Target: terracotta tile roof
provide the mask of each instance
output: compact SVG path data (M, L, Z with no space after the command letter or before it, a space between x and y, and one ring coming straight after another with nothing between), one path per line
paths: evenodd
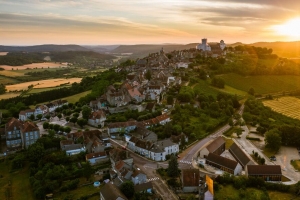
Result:
M208 161L218 165L229 169L234 170L238 164L239 163L235 161L218 155L217 154L209 153L206 159L206 161Z
M108 128L122 128L130 126L136 126L137 124L137 122L135 121L129 121L127 122L120 122L110 123L108 126Z
M27 113L33 113L36 111L33 109L29 109L21 111L20 112L19 114L21 115L25 115Z
M248 165L246 166L248 173L248 175L280 175L282 174L281 167L280 165Z
M39 131L39 129L37 125L32 122L28 121L27 121L23 124L22 131L23 133L33 131Z
M127 154L126 150L119 148L114 148L116 149L112 149L109 153L111 158L116 162L120 160L124 160L128 158L127 155Z
M229 151L233 156L242 166L243 167L244 167L251 161L249 157L244 153L242 149L240 149L238 145L235 143L234 143L230 146Z
M97 110L99 111L92 112L92 113L89 117L89 119L96 119L105 118L106 116L104 111L102 110Z
M118 161L115 165L115 169L118 171L119 171L123 168L125 164L123 160Z
M182 179L182 183L183 187L188 186L199 186L200 174L199 170L197 169L182 169L182 170L181 174L182 173L181 177Z
M5 128L7 132L8 131L13 131L14 129L14 127L17 127L15 128L20 129L22 125L22 124L18 119L14 118L13 118L7 123L6 124Z
M160 122L170 118L170 116L166 114L162 114L164 115L157 116L156 119Z
M89 159L94 158L107 156L106 153L107 152L97 152L99 153L94 153L86 154L86 159Z
M223 137L219 137L216 139L206 147L209 152L211 153L215 152L218 148L224 144L225 144L225 139L224 141Z

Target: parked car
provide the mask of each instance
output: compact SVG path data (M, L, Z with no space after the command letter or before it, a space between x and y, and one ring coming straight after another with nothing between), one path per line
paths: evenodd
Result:
M276 157L275 156L271 156L270 159L272 161L276 161Z

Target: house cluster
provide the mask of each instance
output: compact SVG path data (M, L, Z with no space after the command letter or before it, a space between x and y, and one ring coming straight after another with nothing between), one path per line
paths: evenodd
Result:
M243 170L246 176L258 177L262 177L266 181L281 181L282 174L280 165L257 165L250 159L249 155L242 150L235 142L230 146L229 151L232 157L232 159L225 157L221 155L225 150L225 141L222 137L218 137L206 146L200 150L198 156L205 159L205 163L219 170L235 175L241 175Z
M7 148L10 150L22 149L26 149L32 144L36 142L36 140L40 138L40 131L37 125L32 122L28 121L25 122L17 119L13 117L10 121L5 124L4 133L5 131L6 142Z
M31 116L34 116L34 119L36 119L37 115L42 114L40 115L44 116L53 112L58 108L64 106L62 105L66 105L69 103L65 100L58 100L56 101L50 102L46 104L40 105L38 105L34 108L36 109L29 109L21 111L20 110L19 116L19 120L24 121L25 121L31 118Z
M128 155L128 151L120 148L114 148L109 153L110 160L112 165L112 169L110 170L110 174L111 180L107 183L100 190L100 200L127 200L124 194L119 189L122 183L129 181L133 182L135 192L142 192L153 193L153 188L152 183L148 181L147 177L140 169L135 167L133 163L133 159Z
M96 164L98 163L105 162L109 159L105 151L105 149L111 147L110 139L109 138L107 134L107 133L99 131L100 130L91 130L89 131L81 131L73 133L69 133L66 140L64 140L60 141L60 146L62 151L65 151L68 156L79 154L81 152L86 152L86 161L88 161L92 164Z
M196 47L197 50L201 51L202 54L207 56L216 57L220 57L226 55L226 53L225 49L226 45L224 41L222 40L221 39L220 43L212 43L208 44L207 39L208 38L203 38L202 41L202 43L198 44Z

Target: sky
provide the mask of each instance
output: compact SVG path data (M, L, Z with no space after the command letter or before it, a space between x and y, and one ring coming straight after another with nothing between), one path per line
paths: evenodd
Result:
M294 0L0 0L0 45L23 45L56 44L100 45L121 44L153 44L172 43L183 44L200 42L202 38L207 38L209 42L217 42L222 39L227 43L241 42L246 43L265 41L291 41L300 40L300 31L290 34L300 28L300 20L297 20L286 28L283 24L292 19L300 18L300 0Z

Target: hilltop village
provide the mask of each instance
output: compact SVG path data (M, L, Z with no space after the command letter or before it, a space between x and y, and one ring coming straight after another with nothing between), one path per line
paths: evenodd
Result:
M16 156L26 152L30 165L30 182L34 195L38 199L51 199L65 195L66 191L75 191L90 186L88 192L80 196L63 196L67 199L91 198L96 196L102 200L151 199L213 199L213 180L224 181L221 177L229 175L247 177L251 180L260 180L277 183L283 183L283 174L280 164L275 164L261 153L258 148L248 141L250 132L243 118L244 106L248 109L256 102L252 100L243 104L239 102L237 96L221 93L215 96L206 94L201 89L197 90L197 86L202 80L211 79L211 86L219 90L224 88L224 81L199 65L208 66L215 70L219 69L222 64L234 62L232 58L225 55L250 54L246 49L228 48L223 40L218 43L208 43L206 38L202 42L193 49L165 52L163 48L158 53L151 53L146 57L132 61L128 60L109 70L109 73L125 75L119 82L104 81L102 93L96 97L88 98L81 102L71 103L65 100L57 100L37 104L28 109L20 110L18 118L11 118L0 131L5 144L3 156L12 156L13 170L21 169L26 161L24 156ZM251 118L252 127L262 130L263 126L256 125ZM225 135L231 131L238 137L232 138Z

